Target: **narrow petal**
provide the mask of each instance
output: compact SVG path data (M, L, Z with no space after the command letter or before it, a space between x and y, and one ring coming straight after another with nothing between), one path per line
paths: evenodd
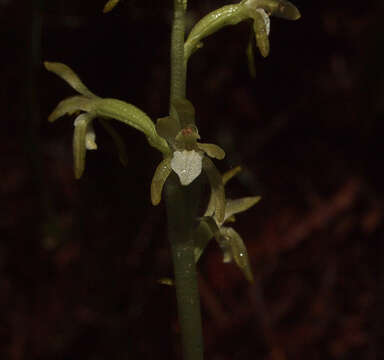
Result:
M238 266L242 271L248 281L252 283L254 280L250 264L247 250L241 237L233 228L227 227L221 227L220 231L222 235L222 242L220 245L224 252L224 260L229 260L228 263L232 258Z
M74 96L63 100L59 103L50 115L49 114L48 121L52 122L61 117L65 115L71 115L78 111L87 111L85 112L91 111L94 105L95 100L82 96Z
M256 9L256 13L257 11L262 17L264 21L265 29L267 35L269 36L270 32L270 20L269 16L264 9L258 8L260 9Z
M224 173L222 177L223 181L223 184L226 185L226 183L230 180L242 170L241 166L237 166L228 171Z
M195 240L195 249L194 251L196 264L211 239L219 233L219 229L215 221L212 217L204 217L200 219L199 225L196 229L194 238Z
M75 127L73 139L73 148L74 164L74 168L75 178L78 179L82 176L85 168L86 148L86 136L89 123L93 120L94 116L93 114L86 113L78 116L75 121Z
M225 155L225 153L223 149L217 145L213 144L203 143L197 143L197 147L198 146L200 150L204 151L206 154L212 158L215 158L220 160L224 159Z
M238 213L243 212L247 210L253 206L261 200L261 196L257 196L253 197L247 197L236 199L227 199L225 211L225 220L229 219L230 218Z
M268 31L267 24L266 24L264 16L259 12L261 11L254 11L253 13L253 17L254 21L253 26L255 34L257 47L259 48L260 52L263 57L267 57L269 53L269 46Z
M170 158L166 158L158 165L156 169L152 180L151 187L151 201L154 206L158 205L160 203L161 199L162 190L165 182L172 170L170 166Z
M181 151L175 151L172 158L171 163L171 167L178 176L181 184L186 186L193 182L200 174L202 169L202 164L203 156L199 152L192 150L190 151L186 150Z
M211 199L208 208L207 212L211 211L212 206L213 204L215 209L214 212L214 216L217 222L221 224L224 220L225 212L225 193L221 175L213 163L208 157L203 157L203 167L208 177L210 183L211 189Z
M81 94L88 97L98 97L90 91L84 84L77 75L71 68L64 64L56 62L44 62L44 65L47 70L54 73L60 77L70 85L74 89Z
M109 0L105 5L103 9L103 13L107 13L109 12L118 4L119 0Z

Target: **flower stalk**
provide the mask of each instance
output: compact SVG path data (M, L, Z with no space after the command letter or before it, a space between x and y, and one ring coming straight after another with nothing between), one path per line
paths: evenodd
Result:
M202 326L195 257L194 252L194 227L197 216L198 204L196 200L199 195L200 181L195 181L187 187L181 184L175 173L171 173L165 185L165 197L168 221L168 236L171 246L174 269L175 286L178 306L178 315L181 332L183 360L203 360L203 347ZM176 99L185 98L186 86L186 70L184 62L184 48L186 0L174 0L174 15L171 42L171 80L170 103L170 116L176 116L172 104Z

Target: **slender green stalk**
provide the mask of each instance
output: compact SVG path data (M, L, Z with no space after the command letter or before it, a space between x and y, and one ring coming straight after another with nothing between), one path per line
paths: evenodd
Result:
M181 332L183 357L183 360L203 360L203 343L201 319L200 303L197 280L197 276L194 252L193 232L192 231L197 210L197 204L196 197L199 193L199 184L197 180L188 187L182 187L176 175L172 174L167 180L166 189L166 199L168 219L168 235L171 245L174 268L175 285L178 309L178 315Z
M172 28L171 43L171 82L170 99L171 101L176 98L186 98L186 72L184 64L184 50L185 28L185 16L187 0L174 0L174 16Z
M166 185L166 200L168 220L168 236L171 244L178 309L178 314L181 331L183 355L183 360L203 360L203 343L200 306L194 250L193 232L194 220L197 216L200 182L196 181L188 187L181 186L176 174L172 174L168 179ZM171 84L170 101L176 98L184 98L186 91L186 70L184 64L184 45L185 23L186 0L174 0L174 16L171 43Z

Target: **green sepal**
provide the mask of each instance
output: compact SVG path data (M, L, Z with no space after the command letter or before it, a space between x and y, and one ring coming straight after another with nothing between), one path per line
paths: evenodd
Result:
M180 125L178 119L175 118L170 116L166 116L168 117L159 118L156 123L156 130L158 135L164 138L167 142L173 146L175 142L175 138L180 130Z
M195 237L194 235L195 242L195 247L194 251L195 257L195 262L197 263L209 242L213 237L218 235L219 229L215 221L212 217L202 217L196 230L195 231Z
M162 190L166 180L171 172L172 170L170 165L171 159L169 158L165 158L157 167L154 174L151 184L151 201L154 206L158 205L160 203L161 199Z
M252 16L254 20L253 25L256 40L256 44L259 49L261 54L263 57L267 57L269 53L270 48L268 34L267 26L264 18L262 14L258 11L254 11Z
M75 127L73 139L73 146L74 166L74 170L75 178L77 179L81 178L85 168L85 164L86 152L87 149L86 145L86 141L88 128L92 120L94 119L95 115L91 113L85 113L78 116L75 121Z
M218 223L222 223L224 221L225 211L225 192L223 183L221 175L213 163L208 157L203 157L203 167L208 177L210 183L211 189L211 197L210 204L212 204L214 208L214 215L213 213L215 219ZM210 213L212 210L210 208Z
M170 150L165 139L157 134L154 123L152 121L145 113L135 106L120 100L107 98L105 99L100 99L96 104L94 110L97 115L102 117L113 118L137 129L145 134L150 145L161 151L165 155L169 155Z
M195 124L195 109L193 105L190 101L185 98L177 98L173 100L171 105L176 114L180 124L180 127L182 128L192 125L190 124Z
M120 134L115 130L109 122L103 119L99 119L100 123L112 138L115 144L119 157L120 162L121 162L124 167L127 166L128 162L128 155L126 146L124 141Z
M103 13L107 13L113 10L114 7L118 4L119 0L109 0L105 5L103 9Z
M227 199L226 203L225 216L225 220L223 221L226 221L232 217L232 216L245 211L252 207L256 204L261 200L261 196L255 196L251 197L245 197L237 199Z
M295 20L300 19L301 15L299 11L291 2L284 0L248 0L249 6L253 6L264 9L269 14L283 19L290 20Z
M73 70L65 64L56 62L44 62L44 65L47 70L54 73L60 77L65 81L75 90L81 94L88 97L98 97L88 89Z
M231 262L233 259L237 265L241 270L248 281L252 283L254 282L254 279L249 259L247 250L241 237L233 228L229 227L221 227L220 230L221 237L220 238L219 244L223 251L224 255L224 262Z
M222 7L206 15L198 22L195 25L192 29L184 45L184 58L187 62L192 53L202 46L201 41L206 37L216 32L222 28L229 25L235 25L247 18L247 13L241 4L230 4Z
M209 156L212 158L216 158L216 159L220 160L224 159L225 155L225 151L222 148L215 144L205 143L197 143L198 148L203 151Z
M52 122L61 117L67 114L71 115L79 111L83 111L88 112L94 108L94 104L99 100L95 99L90 99L84 96L74 96L63 100L58 104L49 116L48 119L49 122Z

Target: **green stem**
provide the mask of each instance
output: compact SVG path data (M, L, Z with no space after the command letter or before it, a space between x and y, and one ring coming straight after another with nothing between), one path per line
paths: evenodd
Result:
M183 360L203 360L203 343L200 304L194 250L194 231L195 220L197 216L200 185L198 179L187 187L182 186L174 173L169 176L165 187L168 222L168 236L171 246L174 268L175 285L178 308L178 314L181 331L183 355ZM171 43L171 83L170 102L176 98L184 98L186 94L186 70L184 64L184 44L186 0L174 0L174 16Z
M203 343L200 304L199 294L198 289L193 236L194 218L196 217L197 207L196 195L199 193L199 184L197 180L187 187L182 187L176 175L171 173L166 185L166 199L168 219L168 235L171 245L174 268L175 285L178 309L178 315L181 331L183 358L185 360L203 360Z
M171 84L170 99L171 101L177 98L186 98L186 72L184 64L184 51L185 29L185 20L186 4L187 0L174 0L174 16L172 28L171 43Z

